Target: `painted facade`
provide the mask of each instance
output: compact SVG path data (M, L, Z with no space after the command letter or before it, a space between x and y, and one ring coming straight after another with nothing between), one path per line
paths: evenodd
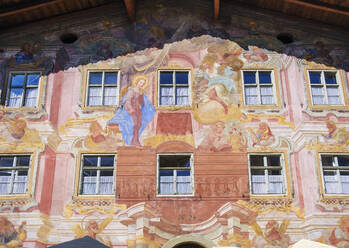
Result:
M304 238L340 247L349 247L349 158L349 112L348 104L349 48L345 38L334 39L336 33L331 32L319 34L305 29L297 21L282 28L258 19L235 14L223 22L207 20L198 13L191 13L159 3L155 6L145 7L138 11L136 23L119 25L108 12L102 13L98 22L91 24L88 16L82 16L86 26L79 26L72 20L62 23L67 26L38 34L40 28L31 23L18 32L1 33L0 75L2 80L2 105L0 115L1 210L0 225L1 244L5 247L44 247L88 235L111 247L173 247L179 243L193 242L207 247L222 246L253 247L287 247ZM71 44L62 44L57 37L63 29L79 33L79 39ZM286 31L296 34L296 42L284 45L274 35Z

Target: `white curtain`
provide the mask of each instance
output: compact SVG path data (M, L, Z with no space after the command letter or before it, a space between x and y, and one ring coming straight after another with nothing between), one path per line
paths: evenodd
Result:
M89 87L88 101L88 105L91 106L102 105L102 88L100 87Z
M171 87L160 87L160 104L163 105L173 105L173 88Z
M12 88L10 92L9 103L8 101L8 106L13 107L21 107L21 102L23 89L21 88Z
M342 193L347 194L349 193L349 176L340 176L341 181L342 185Z
M279 194L284 193L283 190L283 179L281 175L270 175L268 176L269 182L269 193Z
M311 92L312 96L313 104L318 105L325 104L324 97L323 87L313 87L315 86L311 87Z
M188 87L177 87L176 90L176 104L179 105L189 105L189 96L188 91L189 91Z
M341 191L339 183L337 179L337 178L336 174L335 176L324 176L325 188L325 192L329 194L336 193L341 193Z
M28 88L26 92L25 101L25 106L30 107L35 107L37 102L38 90L38 88Z
M104 90L104 105L112 106L117 104L116 99L117 101L117 87L105 87Z
M160 176L160 184L159 193L162 194L174 194L173 187L173 183L174 177L172 176Z
M26 192L26 188L27 176L15 176L14 182L13 185L13 193L18 193L16 194L24 193Z
M191 192L191 180L190 176L177 176L177 189L176 189L178 194L190 194Z
M7 194L11 193L9 191L10 186L11 176L0 176L0 194Z
M101 176L99 182L99 193L102 194L112 194L113 192L113 176Z
M258 98L257 87L245 87L245 100L247 105L254 105L258 104Z
M262 86L261 88L260 86L261 98L261 103L264 105L270 105L274 104L273 95L273 90L272 86Z
M263 175L252 175L252 193L257 194L267 193L265 178L265 176Z
M340 99L340 95L338 87L327 87L328 103L328 104L333 105L337 105L341 104Z
M82 193L85 194L96 194L97 177L93 176L89 177L84 176L86 177L83 177L82 188Z

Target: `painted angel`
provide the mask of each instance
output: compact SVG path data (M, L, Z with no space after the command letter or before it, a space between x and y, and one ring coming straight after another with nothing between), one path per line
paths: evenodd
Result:
M72 228L75 234L75 238L81 238L85 236L90 236L90 237L95 239L110 247L112 245L110 240L109 239L105 239L100 235L107 225L112 221L113 217L114 216L110 215L99 224L98 224L96 220L89 220L86 225L83 229L83 225L75 224Z

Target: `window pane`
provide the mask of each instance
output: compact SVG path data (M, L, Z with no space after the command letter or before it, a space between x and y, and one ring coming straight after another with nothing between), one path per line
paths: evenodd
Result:
M250 155L250 166L262 166L262 167L264 166L263 157L264 156L258 155Z
M176 80L176 84L188 84L188 79L189 73L187 72L178 72L178 70L175 74L176 79L174 80Z
M8 106L13 107L21 107L23 88L12 88L10 91L10 98L8 104Z
M3 156L1 157L0 158L0 167L13 167L13 163L14 157L7 157Z
M26 192L26 187L27 177L28 171L26 170L19 170L21 171L17 171L17 172L14 179L13 186L13 192L11 193L15 193L19 194L22 193L22 194Z
M90 72L89 75L89 84L102 84L102 72Z
M96 193L97 177L97 171L95 170L83 170L82 177L82 194L94 194Z
M11 189L10 188L12 171L10 170L0 170L0 194L9 194Z
M345 155L339 155L341 156L337 156L338 160L338 166L344 166L349 167L349 156Z
M102 103L102 88L100 87L89 87L88 105L92 106L101 105Z
M85 167L87 166L91 166L96 167L98 162L98 157L94 156L84 156L83 159L83 166Z
M260 87L261 99L261 103L265 105L269 105L274 104L273 97L273 88L270 86L262 86Z
M310 82L312 84L321 84L321 72L309 72Z
M37 104L37 98L38 92L38 88L30 88L26 90L26 93L24 106L29 107L35 107Z
M100 166L105 167L103 166L113 167L114 165L114 156L102 156L101 158L101 162Z
M160 72L160 84L173 84L173 72Z
M283 179L281 175L269 175L268 178L269 184L269 188L268 193L277 194L279 194L284 193L283 186Z
M271 72L265 72L261 71L260 73L259 71L259 83L262 84L270 84L272 83L271 78Z
M326 72L324 73L325 77L325 80L326 84L337 84L336 79L336 72Z
M173 105L173 87L162 87L164 86L160 87L160 105Z
M190 155L161 155L159 158L159 166L162 167L183 167L190 168Z
M104 105L111 106L116 105L117 103L117 87L104 87Z
M22 167L24 166L29 167L30 161L30 156L17 156L17 165L15 166Z
M113 182L114 178L113 175L113 171L111 170L104 170L100 172L99 189L99 193L102 194L112 194L113 192Z
M27 74L27 86L38 86L39 84L39 80L41 75L38 73L34 73L36 74Z
M245 71L243 72L244 84L256 84L256 77L255 72L249 72Z
M12 74L11 81L11 87L24 87L25 75L26 74Z
M116 72L105 72L105 76L104 81L105 84L117 84L117 79L118 73Z
M173 184L174 184L173 170L160 170L159 174L159 193L162 194L174 194Z
M321 159L323 167L324 166L334 166L334 156L325 155L321 155Z
M245 87L245 100L247 105L254 105L258 104L258 98L257 87L253 86L254 87Z
M190 194L191 192L191 183L190 171L188 170L177 170L177 189L176 189L178 194Z
M267 158L267 162L268 166L281 166L280 161L280 156L278 155L268 155Z
M252 193L256 194L267 193L265 178L265 176L263 175L252 175L251 181L252 189Z
M189 92L188 87L177 87L176 90L176 104L179 105L189 105Z

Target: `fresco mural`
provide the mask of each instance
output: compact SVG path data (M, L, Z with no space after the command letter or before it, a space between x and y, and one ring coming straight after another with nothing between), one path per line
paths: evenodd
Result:
M75 29L79 37L73 44L62 44L42 33L37 37L20 40L0 58L2 81L4 85L8 71L45 70L45 81L42 107L34 110L0 108L0 153L5 154L26 154L38 151L38 162L33 167L33 190L25 195L0 195L1 205L7 207L0 217L0 229L1 245L5 247L44 247L87 235L111 247L161 247L178 236L189 235L212 241L216 246L267 247L288 247L302 238L308 238L339 247L349 247L348 195L344 194L328 197L320 191L319 169L314 154L321 152L347 155L349 148L349 117L346 105L312 111L307 105L306 96L301 95L306 83L303 74L311 61L318 65L314 70L349 69L347 44L314 34L307 30L300 30L295 43L283 44L275 36L283 30L265 22L245 17L232 17L224 22L213 22L195 12L191 13L159 3L155 6L141 8L134 23L119 26L112 20L92 24L90 30ZM250 173L248 153L281 154L287 162L282 172L287 190L281 195L253 194L249 188ZM120 72L118 105L89 110L83 106L83 75L88 70L102 71L112 69ZM275 68L274 97L280 97L280 103L272 106L244 106L243 69L256 70L265 68ZM186 106L159 106L158 74L159 70L186 70L190 72L190 103ZM176 181L173 174L162 177L170 184L191 182L191 195L159 195L159 172L157 154L191 154L194 162L182 170L176 169ZM85 182L78 177L89 176L97 186L106 182L104 177L108 177L112 171L114 189L110 195L81 195L73 189ZM101 160L111 154L117 156L113 169L107 172L99 165L87 172L76 168L80 154L89 154ZM9 220L28 219L17 228ZM342 88L348 89L347 75ZM190 177L181 171L191 172ZM273 175L264 175L263 180Z
M137 76L133 81L131 86L127 89L125 94L122 98L121 107L117 109L113 118L108 121L108 125L114 124L118 124L120 128L124 142L128 145L133 145L140 146L139 137L147 125L152 119L155 112L155 108L145 94L144 90L149 82L147 78L143 76Z
M1 246L5 247L16 248L23 247L23 241L27 239L27 234L24 228L26 224L25 220L17 229L16 229L13 224L6 217L2 216L0 216L0 238Z

